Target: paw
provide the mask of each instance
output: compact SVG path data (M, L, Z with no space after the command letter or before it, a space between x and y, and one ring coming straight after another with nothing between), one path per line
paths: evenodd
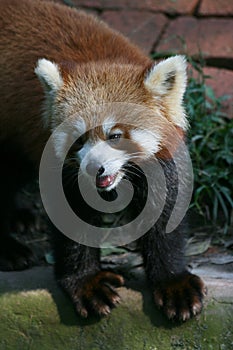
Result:
M204 284L202 280L197 276L189 273L187 273L177 276L170 280L161 282L157 284L154 293L154 298L156 305L164 311L166 315L169 319L177 319L183 321L185 321L198 314L201 312L203 305L203 299L207 293L207 289Z
M124 281L123 277L117 274L111 272L103 271L98 272L98 273L79 279L73 276L65 279L61 282L62 287L66 290L71 298L74 304L76 310L78 314L85 318L93 314L100 316L104 316L110 313L112 308L116 306L120 302L120 298L118 294L115 289L115 287L119 287L123 285Z
M30 249L14 239L14 238L8 236L6 237L2 237L0 240L0 271L4 271L23 270L33 265L34 258L33 254Z

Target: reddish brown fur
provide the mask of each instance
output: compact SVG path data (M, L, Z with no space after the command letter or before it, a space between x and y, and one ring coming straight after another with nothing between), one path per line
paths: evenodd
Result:
M93 17L61 5L37 0L1 0L0 4L1 42L0 69L1 83L1 119L0 140L11 138L18 142L31 159L38 161L45 142L48 137L48 132L43 128L41 119L41 106L43 99L43 90L34 72L38 58L45 58L58 63L63 63L62 69L63 77L66 83L70 72L75 64L94 61L103 61L103 66L113 63L130 65L125 69L130 73L132 66L139 67L138 71L143 72L151 65L151 61L137 48L131 44L122 36L109 28L97 19Z
M181 141L184 140L185 136L184 130L177 126L174 126L174 127L165 131L164 136L165 134L164 138L166 141L164 146L156 155L158 158L166 160L167 159L171 159L178 147Z

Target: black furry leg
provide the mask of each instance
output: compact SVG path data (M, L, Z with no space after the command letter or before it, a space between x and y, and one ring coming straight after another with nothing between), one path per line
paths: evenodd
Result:
M101 271L100 264L100 253L99 249L85 246L77 243L64 236L60 232L56 231L54 234L55 248L55 257L56 261L55 270L56 277L59 283L71 299L78 314L83 317L87 317L91 314L95 314L101 316L108 314L110 311L120 300L119 294L115 291L115 287L118 287L122 285L124 281L121 276L111 272L105 271Z
M14 212L15 196L17 192L30 172L25 164L21 160L21 159L10 152L10 148L5 145L1 145L1 150L0 155L2 162L2 167L0 175L0 251L0 270L4 271L17 270L22 270L32 265L34 259L31 250L17 241L10 235L11 233L12 221ZM26 178L24 175L22 170L26 171ZM17 174L15 170L15 169L17 169ZM7 153L4 151L7 150Z
M172 212L177 199L179 179L175 163L172 159L164 161L160 159L160 164L163 169L166 181L166 202L162 214L154 226L141 240L142 253L144 258L145 269L149 280L152 286L155 304L162 309L169 319L173 319L186 320L200 312L202 308L203 298L206 293L206 289L204 283L199 277L192 274L186 270L184 258L184 248L183 227L181 225L172 232L166 234L166 226Z
M146 273L153 287L154 299L157 306L163 310L169 319L178 319L184 321L201 312L203 298L206 293L206 289L202 280L197 276L190 273L186 270L183 256L183 237L179 231L175 231L171 233L161 233L161 229L155 226L152 230L143 237L141 241Z

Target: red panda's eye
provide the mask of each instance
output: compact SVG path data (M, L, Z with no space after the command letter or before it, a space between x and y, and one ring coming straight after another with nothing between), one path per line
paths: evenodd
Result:
M117 133L109 135L109 139L111 142L115 142L114 143L119 141L122 136L122 134L120 133Z

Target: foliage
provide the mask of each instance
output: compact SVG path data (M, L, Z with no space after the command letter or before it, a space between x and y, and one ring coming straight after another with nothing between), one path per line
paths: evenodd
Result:
M208 219L215 223L219 218L219 213L223 217L225 229L230 222L230 214L233 208L233 119L229 119L222 111L222 103L228 96L217 98L211 88L206 85L206 77L203 72L202 68L203 64L194 62L191 58L189 58L192 68L191 72L196 72L197 78L195 78L191 75L185 97L185 102L190 121L189 138L189 144L194 173L194 192L191 207L195 208Z

